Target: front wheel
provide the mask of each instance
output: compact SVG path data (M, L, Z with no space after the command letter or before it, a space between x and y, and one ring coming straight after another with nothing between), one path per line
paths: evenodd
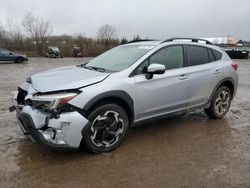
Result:
M205 108L205 113L210 117L215 119L219 119L225 116L225 115L229 109L231 104L232 96L231 92L228 87L224 86L221 86L216 92L211 101L210 107L206 109Z
M21 58L17 58L15 61L15 63L22 63L24 60Z
M84 142L87 148L93 152L96 153L108 152L111 151L120 145L123 140L124 139L129 127L129 122L128 117L125 111L119 106L115 104L105 104L100 106L91 112L88 117L90 123L87 125L85 134L84 135Z

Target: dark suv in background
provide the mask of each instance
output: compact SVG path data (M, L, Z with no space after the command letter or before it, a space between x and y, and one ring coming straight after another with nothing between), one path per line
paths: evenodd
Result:
M28 61L28 59L26 55L18 54L15 53L5 49L1 48L0 49L0 61L14 61L16 63L21 63L25 61Z

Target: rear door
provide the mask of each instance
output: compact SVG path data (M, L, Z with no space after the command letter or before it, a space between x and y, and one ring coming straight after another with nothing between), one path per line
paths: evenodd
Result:
M158 51L150 57L143 63L137 68L137 72L135 76L134 76L137 93L137 97L135 101L137 108L138 119L142 119L167 113L187 108L188 90L189 83L188 76L188 71L184 64L184 60L183 45L174 45L172 46L164 47ZM165 65L166 69L165 73L160 75L154 75L152 79L146 79L143 73L143 69L149 65L149 64L157 63Z
M221 77L222 73L222 69L219 65L220 61L216 61L216 57L215 57L212 49L201 46L195 45L185 45L185 47L187 55L188 69L190 82L189 95L189 107L193 107L202 105L206 103L209 99L218 81L219 77Z

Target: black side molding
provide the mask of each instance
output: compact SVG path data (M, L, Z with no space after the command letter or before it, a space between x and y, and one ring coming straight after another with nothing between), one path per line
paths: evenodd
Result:
M100 94L96 96L87 103L83 108L84 111L88 111L95 103L103 99L108 98L117 98L121 99L125 102L126 102L130 109L133 114L134 114L134 102L132 98L131 98L129 94L124 91L120 90L114 90L106 92Z
M224 82L228 82L227 81L232 83L232 84L234 88L234 93L232 93L232 98L233 98L235 94L235 88L236 90L235 85L235 83L233 79L234 78L228 77L223 79L219 82L218 82L213 92L210 97L208 102L207 105L210 105L210 103L215 93L218 89L220 85Z

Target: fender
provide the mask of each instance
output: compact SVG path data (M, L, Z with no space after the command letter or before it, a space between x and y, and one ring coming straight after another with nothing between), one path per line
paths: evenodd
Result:
M103 99L108 98L112 98L112 97L121 99L125 102L126 102L130 109L132 113L133 116L134 114L134 102L132 98L131 98L129 94L124 91L120 90L111 90L113 91L108 91L100 94L91 99L83 108L84 111L88 111L94 104Z

